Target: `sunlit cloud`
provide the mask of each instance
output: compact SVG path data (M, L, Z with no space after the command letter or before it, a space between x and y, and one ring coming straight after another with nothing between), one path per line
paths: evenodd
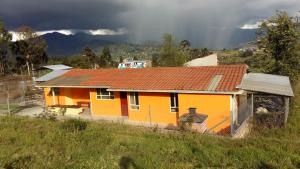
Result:
M37 31L36 34L40 36L51 33L58 33L66 35L74 35L74 34L82 32L85 33L92 35L104 35L102 36L109 35L111 36L116 35L123 35L128 33L128 30L125 28L120 28L116 30L106 29L100 29L82 30L70 30L66 29L56 30L51 30ZM10 32L12 35L12 41L16 41L21 40L21 39L16 31L10 31Z
M55 32L60 33L66 35L70 35L74 34L74 31L72 30L47 30L43 31L37 31L36 34L40 36L45 35L43 34L53 33ZM12 41L15 41L22 40L19 36L17 32L15 31L9 31L12 35Z
M115 31L116 30L106 29L100 29L92 30L88 30L88 34L89 33L93 35L123 35L128 33L128 30L125 28L119 28L119 29Z
M70 35L74 34L74 31L72 30L48 30L44 31L39 31L35 32L39 35L42 35L50 33L54 33L55 32L60 33L66 35Z
M252 24L245 24L239 28L243 29L258 29L262 22L260 21L257 22Z

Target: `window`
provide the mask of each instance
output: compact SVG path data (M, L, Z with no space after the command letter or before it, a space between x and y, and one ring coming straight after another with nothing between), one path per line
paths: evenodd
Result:
M139 108L139 100L138 93L137 92L134 92L130 93L130 107L131 109L135 109L138 110Z
M102 100L112 100L114 99L114 95L112 91L107 91L107 89L102 88L100 89L96 89L96 98Z
M176 93L171 93L170 96L170 102L171 108L171 112L178 112L178 94Z

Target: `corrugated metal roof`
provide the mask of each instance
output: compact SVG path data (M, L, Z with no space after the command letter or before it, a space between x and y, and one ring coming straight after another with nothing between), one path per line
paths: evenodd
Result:
M38 82L43 82L48 81L60 76L69 71L71 70L55 70L43 76L36 79L35 81Z
M256 91L261 92L274 94L288 96L294 96L291 86L290 82L289 77L285 76L276 75L260 73L247 73L249 74L245 74L240 85L238 87L244 90Z
M53 70L67 70L72 69L72 67L61 64L57 64L59 65L51 65L43 66L43 67Z

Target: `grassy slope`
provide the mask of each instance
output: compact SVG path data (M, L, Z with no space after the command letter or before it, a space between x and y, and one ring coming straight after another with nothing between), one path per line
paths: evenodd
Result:
M21 118L22 117L0 117L0 167L7 167L11 166L16 167L21 166L25 168L116 168L129 166L139 168L194 168L198 167L211 168L300 168L300 94L298 89L294 111L290 112L289 125L284 129L260 129L260 131L254 131L252 135L245 139L237 140L233 140L229 138L216 137L201 135L190 133L162 133L156 132L152 129L139 128L120 124L100 123L89 123L86 130L77 132L68 132L60 128L62 122L53 122L45 120ZM296 88L300 89L300 85Z

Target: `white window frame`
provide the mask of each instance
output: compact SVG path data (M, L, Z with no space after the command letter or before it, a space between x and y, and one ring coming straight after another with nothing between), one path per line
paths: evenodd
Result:
M139 94L138 92L133 92L129 93L130 109L133 110L139 110L140 107ZM132 96L135 103L132 103L131 100L132 100L131 98ZM139 104L136 103L137 101L138 103Z
M105 88L97 88L96 91L96 100L114 100L114 93L112 91L107 91L107 89ZM102 90L106 90L106 92L108 92L108 96L107 94L104 94L100 91ZM99 90L99 94L98 92Z
M170 112L174 112L175 113L179 112L178 99L178 94L176 93L170 93ZM176 106L172 106L172 98L173 100L173 101L175 105ZM173 96L175 97L172 97Z

